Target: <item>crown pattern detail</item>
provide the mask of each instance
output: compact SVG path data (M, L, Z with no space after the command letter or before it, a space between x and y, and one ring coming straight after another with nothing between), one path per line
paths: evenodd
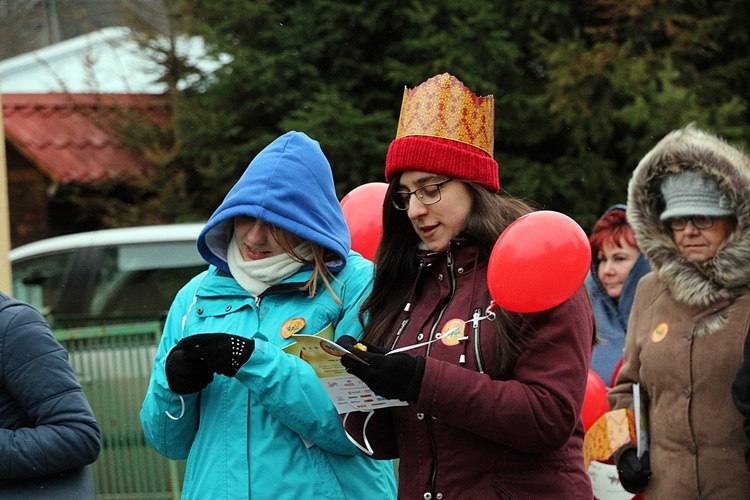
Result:
M460 81L449 73L443 73L429 79L413 89L405 88L396 136L396 139L407 136L428 136L454 140L476 147L486 152L492 157L494 150L494 96L478 97Z

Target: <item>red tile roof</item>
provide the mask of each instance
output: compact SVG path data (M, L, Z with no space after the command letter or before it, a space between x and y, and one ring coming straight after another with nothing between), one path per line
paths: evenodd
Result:
M165 124L171 111L166 96L146 94L57 94L3 94L1 98L6 140L54 181L62 183L86 183L98 180L124 178L147 171L152 165L136 151L123 146L112 125L124 123L123 113L129 116L135 114L157 124Z

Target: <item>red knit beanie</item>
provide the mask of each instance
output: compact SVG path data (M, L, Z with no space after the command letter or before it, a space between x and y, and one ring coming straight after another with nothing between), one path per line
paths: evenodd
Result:
M423 171L479 184L494 192L498 191L500 187L499 178L499 168L497 162L486 152L474 146L450 139L429 136L411 135L398 138L391 142L386 159L385 177L388 182L395 173L406 171Z

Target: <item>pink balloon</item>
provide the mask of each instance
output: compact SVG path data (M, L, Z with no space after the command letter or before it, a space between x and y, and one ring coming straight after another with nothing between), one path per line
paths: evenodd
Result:
M522 313L538 312L557 306L572 296L584 282L591 263L591 248L586 233L573 219L561 213L553 211L537 211L521 217L509 225L495 243L488 264L488 287L493 300L500 306L510 311Z
M383 232L382 219L382 209L388 184L382 183L370 183L359 186L351 191L341 200L340 204L351 235L352 249L358 252L373 262Z
M607 398L607 389L603 381L594 371L589 370L586 391L581 415L585 431L587 430L603 415L609 411L609 406Z

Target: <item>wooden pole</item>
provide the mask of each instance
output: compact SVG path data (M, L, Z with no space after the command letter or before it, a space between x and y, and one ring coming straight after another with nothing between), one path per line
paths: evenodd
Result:
M7 177L7 162L5 146L5 136L4 123L2 109L2 95L0 92L0 291L10 295L12 294L12 278L9 252L11 247L10 236L9 195Z

